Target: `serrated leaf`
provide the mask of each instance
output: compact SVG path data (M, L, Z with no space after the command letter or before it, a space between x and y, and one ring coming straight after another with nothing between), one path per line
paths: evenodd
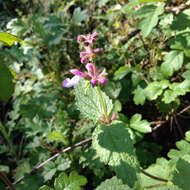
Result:
M160 96L162 94L163 90L169 86L169 82L167 80L163 80L159 82L157 81L150 83L148 85L145 90L146 90L146 97L151 100L154 100L158 98L158 96Z
M175 71L177 71L182 67L183 63L184 56L183 52L176 50L172 50L174 51L170 51L166 56L165 54L164 60L165 60L161 65L161 71L163 75L167 78L172 76L173 75Z
M159 177L163 179L168 179L170 171L169 163L170 162L163 158L158 158L160 159L157 159L156 163L151 165L144 171L146 172L157 177ZM168 190L167 184L154 179L147 176L145 174L141 173L142 184L145 190L151 189L149 188L145 188L147 187L159 184L162 184L163 186L153 188L153 189L160 190Z
M149 122L146 120L140 120L142 119L142 115L140 114L135 114L135 116L134 114L130 120L130 127L140 132L144 133L148 133L152 131L152 127L151 129Z
M82 80L80 80L78 85L75 88L76 104L78 109L82 114L84 116L87 118L96 122L97 121L103 117L104 113L103 107L102 107L97 87L92 87L90 84L89 88L87 88L86 81ZM108 116L111 112L113 108L112 100L103 92L102 93L103 99L106 107L107 113Z
M55 190L81 190L81 187L80 186L86 185L87 181L85 177L77 174L78 173L74 171L70 173L69 177L64 173L60 174L58 178L55 181Z
M48 139L49 138L52 140L57 140L61 141L65 144L67 144L68 143L66 139L61 132L56 131L52 131L54 132L50 132L48 135Z
M175 101L178 96L184 95L188 92L190 91L190 81L188 80L184 80L183 82L179 82L173 83L170 85L170 89L169 89L164 92L164 97L163 95L162 101L163 101L167 104L171 103L171 102Z
M12 74L6 65L2 63L0 63L0 100L6 102L7 102L12 95L14 91L14 85L13 81L12 81L14 77L13 76Z
M119 122L108 126L102 125L97 127L93 133L93 139L92 141L93 147L96 151L97 154L102 162L109 165L115 171L118 178L122 179L123 183L127 184L131 187L133 187L138 180L138 175L139 167L137 159L135 154L134 149L130 135L126 129L124 123Z
M190 163L186 161L185 160L180 158L177 162L176 165L175 169L172 174L171 180L173 183L175 185L181 189L184 190L189 190L190 184L189 175L190 177Z
M127 185L122 183L122 180L121 180L116 177L112 177L111 179L108 179L100 184L96 189L97 190L131 190L131 188Z
M135 18L141 18L137 25L137 28L140 29L144 37L147 37L155 26L157 25L159 19L159 15L161 15L163 13L164 9L164 3L162 3L162 4L158 6L150 5L146 5L144 6L136 12L135 16L137 17Z
M22 40L17 37L13 35L8 33L0 32L0 42L6 43L7 45L11 46L16 42L20 42L21 43L22 42L23 44Z
M134 93L134 98L133 99L136 105L144 105L146 97L146 93L145 89L142 88L138 85L136 89L134 90L133 95Z
M44 180L47 181L51 179L52 179L52 178L55 174L57 170L55 167L54 169L52 169L49 171L45 173L46 174L42 176L44 176Z

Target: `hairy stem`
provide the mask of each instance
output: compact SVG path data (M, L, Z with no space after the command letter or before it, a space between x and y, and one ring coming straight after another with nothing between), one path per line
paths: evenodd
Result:
M104 114L106 122L109 123L109 119L107 114L107 110L105 104L102 94L102 92L99 85L97 86L99 97L100 97L100 101L103 109L104 110Z

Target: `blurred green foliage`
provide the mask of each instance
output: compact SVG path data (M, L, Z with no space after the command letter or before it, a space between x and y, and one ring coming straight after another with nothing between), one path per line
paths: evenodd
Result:
M183 8L178 15L171 11L166 11L166 7L179 6L179 2L166 1L136 0L91 0L87 1L83 0L53 0L49 1L41 0L22 1L9 0L0 2L2 9L0 16L0 32L5 32L16 36L25 43L5 45L0 44L0 102L0 110L4 133L0 132L0 170L4 171L10 179L16 180L24 175L23 181L15 186L18 190L30 189L34 190L41 189L48 190L53 189L53 183L56 189L108 189L112 186L116 189L133 189L139 190L160 183L139 172L139 168L144 168L153 175L169 180L156 189L180 189L189 190L189 181L183 176L189 176L189 142L178 139L190 128L185 126L186 121L182 120L181 129L179 129L180 111L189 105L190 79L189 49L190 39L190 8ZM106 68L109 82L103 89L103 93L110 116L112 111L116 112L122 123L112 126L97 125L96 120L101 120L100 116L102 111L98 104L96 88L84 90L79 85L74 89L63 89L62 84L63 79L70 76L69 69L81 67L77 38L78 34L87 34L96 31L99 35L96 45L104 51L103 55L95 60L97 67ZM90 144L74 149L51 161L38 170L38 174L31 175L30 171L36 165L46 160L54 154L92 135L95 137L92 147ZM160 134L156 132L160 122L164 122L163 129L166 136L162 136L162 142L148 142L153 138ZM170 150L167 159L159 157L167 154L161 151L175 147L176 140L178 150ZM87 94L95 104L92 110L87 108L93 104L86 101L80 102ZM163 143L172 135L172 146ZM189 118L188 108L184 117ZM141 178L142 185L135 183ZM138 162L139 163L130 163L133 158ZM4 189L5 185L0 183L0 189ZM186 135L186 140L189 141L189 131ZM131 173L124 175L129 168ZM99 109L94 115L93 109ZM76 96L77 103L75 104L74 92ZM127 168L125 164L132 166Z

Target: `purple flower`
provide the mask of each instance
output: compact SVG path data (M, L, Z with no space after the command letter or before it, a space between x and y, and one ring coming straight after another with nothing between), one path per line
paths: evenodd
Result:
M80 76L75 75L74 77L70 79L70 78L65 79L62 83L63 87L69 88L77 85L79 81L80 77Z

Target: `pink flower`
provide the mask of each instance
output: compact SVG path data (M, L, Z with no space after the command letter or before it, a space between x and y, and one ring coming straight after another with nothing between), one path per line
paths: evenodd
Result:
M86 51L82 52L80 52L81 63L86 63L86 62L91 60L93 58L94 54L92 48L88 46L86 46L84 47Z
M85 46L89 46L87 45L91 44L95 42L95 38L99 35L95 32L93 34L89 34L85 36L86 35L79 35L77 38L77 42L80 43L82 43L80 42L84 43Z
M99 81L101 84L105 84L107 81L108 80L104 77L108 74L105 72L105 68L102 72L102 73L99 74L98 70L96 69L92 63L88 63L86 66L87 72L88 70L88 75L90 78L91 84L94 85L98 84Z
M98 83L103 84L104 84L108 81L107 80L105 76L108 74L105 71L105 69L99 74L98 70L96 69L92 63L88 63L86 66L86 68L88 72L86 73L84 73L78 70L79 69L73 69L69 71L76 76L74 76L74 77L70 79L70 78L65 79L62 84L64 87L68 88L74 86L76 86L78 83L81 77L82 78L87 78L85 79L90 80L90 83L94 86L98 84Z

